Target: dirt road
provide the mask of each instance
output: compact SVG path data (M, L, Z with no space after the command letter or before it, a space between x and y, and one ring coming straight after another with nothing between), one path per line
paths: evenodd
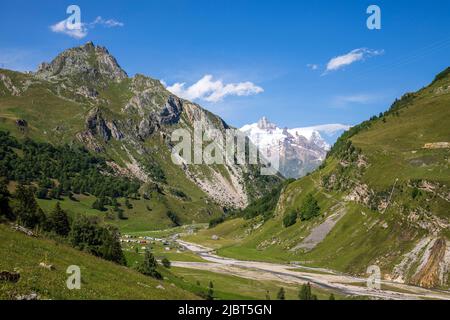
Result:
M331 270L319 268L309 268L291 265L252 261L245 261L221 257L214 254L212 249L199 245L187 242L181 240L177 240L180 245L195 253L208 262L183 262L177 261L172 262L173 265L179 267L203 270L232 275L257 280L272 280L279 281L291 284L302 284L308 282L317 287L330 290L334 290L346 295L359 296L367 296L382 299L408 300L427 299L441 299L450 300L450 291L430 290L418 287L393 282L385 281L381 282L383 287L388 287L388 290L378 290L367 287L366 283L366 279L338 273Z

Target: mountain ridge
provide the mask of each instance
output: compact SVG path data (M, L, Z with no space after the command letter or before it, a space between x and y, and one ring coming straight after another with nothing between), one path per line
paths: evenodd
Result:
M321 131L326 134L347 130L350 126L338 124L333 124L290 129L286 128L279 128L276 124L271 122L264 116L256 123L245 125L239 129L245 133L256 146L263 149L268 149L272 152L276 152L280 154L280 172L287 178L298 178L307 174L317 168L325 158L327 153L331 147L321 136Z
M280 177L261 177L257 166L220 165L216 166L197 165L177 166L171 163L170 155L173 144L170 140L171 132L178 128L185 128L192 133L194 121L204 121L204 129L215 129L223 131L230 127L225 121L195 103L177 97L166 90L160 81L138 74L130 78L107 49L90 43L63 51L49 63L41 64L35 73L22 73L0 69L0 129L8 130L19 137L28 137L53 143L82 144L94 153L100 153L108 158L108 162L118 175L124 175L140 181L143 185L158 184L164 189L181 188L187 195L195 189L197 203L216 203L214 210L218 215L218 209L227 207L234 208L244 207L251 200L258 197L277 183ZM162 171L169 181L160 180L157 176ZM207 219L208 215L203 214L202 219Z

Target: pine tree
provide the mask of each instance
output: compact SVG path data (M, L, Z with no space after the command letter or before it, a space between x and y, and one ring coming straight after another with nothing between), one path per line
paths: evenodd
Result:
M309 282L307 284L303 284L299 292L299 294L298 296L300 300L317 300L317 296L313 294L312 293L311 286Z
M147 248L145 252L144 260L139 266L137 270L143 274L153 277L157 279L162 279L162 278L161 274L157 271L157 262L150 250Z
M36 193L36 197L39 199L46 199L47 197L48 192L47 188L43 187L40 187Z
M66 236L69 234L70 230L70 224L68 216L66 212L61 209L60 204L61 203L57 202L54 209L50 214L47 220L47 224L49 229L57 234L62 236Z
M285 300L285 291L283 287L281 287L277 294L277 299L280 300Z
M45 215L39 207L34 197L34 191L32 187L27 187L22 184L19 184L15 193L14 196L18 203L15 209L15 214L17 217L19 223L28 228L34 228L45 221Z
M6 181L2 179L0 179L0 218L1 216L5 217L10 220L14 220L15 217L11 208L9 204L9 200L10 194L7 188Z
M104 203L103 199L99 198L97 198L92 205L92 208L100 211L104 211L107 209L104 207Z
M206 299L209 300L214 300L213 294L214 296L214 289L213 291L214 286L212 281L210 281L209 284L208 290L206 295Z
M133 207L128 198L126 198L125 201L125 205L128 209L132 209Z
M108 226L100 229L101 234L100 239L101 244L98 250L102 258L107 260L112 261L121 265L126 265L126 260L124 255L122 249L120 242L120 234L118 229L114 226Z
M329 300L335 300L335 297L333 293L331 293L329 297Z

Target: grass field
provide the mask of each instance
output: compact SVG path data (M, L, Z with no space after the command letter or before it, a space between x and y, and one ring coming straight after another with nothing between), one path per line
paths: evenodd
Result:
M41 299L52 299L56 300L63 299L197 299L198 297L189 292L172 285L167 281L158 281L143 275L129 268L117 265L51 240L33 238L12 230L9 226L0 224L0 271L15 271L20 272L20 280L16 283L0 282L0 299L13 299L19 295L38 294ZM66 286L67 277L66 270L71 265L78 265L81 270L81 290L69 290ZM49 270L38 266L42 261L54 266L55 270ZM158 289L159 284L163 286L166 290Z
M225 275L207 271L197 270L182 268L171 268L171 273L175 274L177 279L169 278L180 287L189 288L189 291L200 292L206 292L211 280L214 286L214 298L221 300L264 300L268 297L272 300L276 300L278 291L282 288L286 291L286 300L298 300L298 293L300 288L294 285L273 281L258 281L229 275ZM327 300L331 293L314 288L311 291L321 300ZM334 293L336 299L345 299L344 296Z

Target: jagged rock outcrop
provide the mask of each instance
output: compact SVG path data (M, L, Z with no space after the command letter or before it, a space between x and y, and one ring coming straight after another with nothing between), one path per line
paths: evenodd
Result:
M108 51L105 47L95 46L92 42L88 42L83 46L70 49L65 51L57 56L52 62L40 64L36 73L37 77L48 80L56 78L77 76L86 81L107 80L118 82L128 77L125 71L121 69L116 60Z
M158 121L159 119L160 124L172 124L177 123L180 117L182 110L182 100L174 96L170 96L163 108L159 114Z
M0 73L0 80L11 95L16 96L20 96L20 95L22 92L19 88L14 85L11 79L7 75Z
M86 124L87 130L88 130L94 135L98 134L102 137L104 141L109 141L111 137L111 131L108 126L107 126L105 121L101 115L100 110L97 108L93 108L95 109L91 110L86 119Z

